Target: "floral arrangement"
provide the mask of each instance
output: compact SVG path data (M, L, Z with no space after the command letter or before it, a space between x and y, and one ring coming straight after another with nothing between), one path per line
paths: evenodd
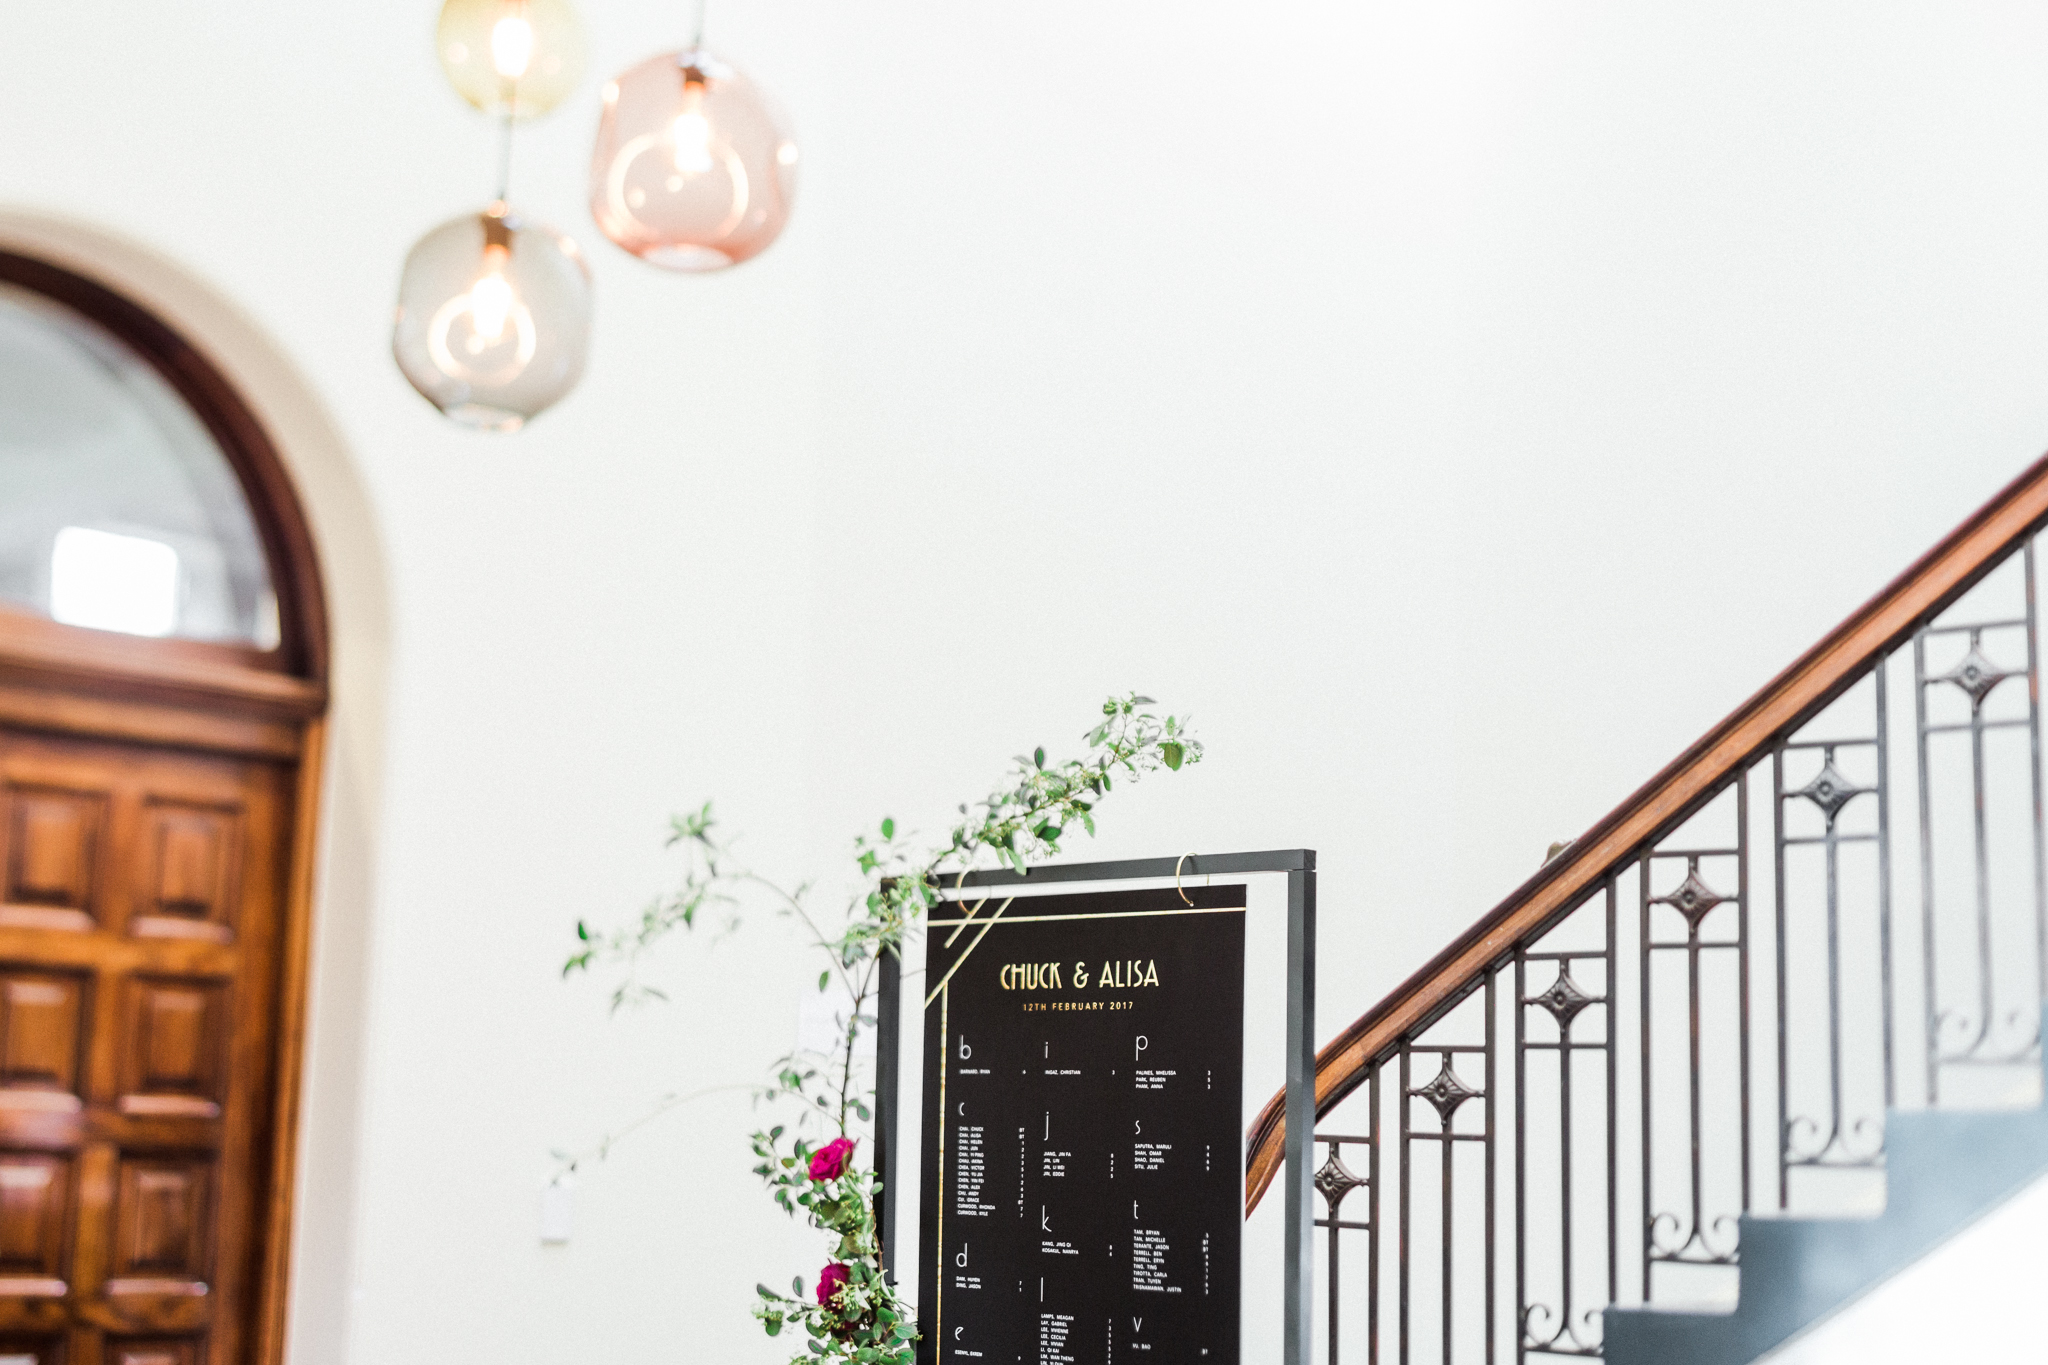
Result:
M875 1171L857 1166L855 1123L872 1123L873 1080L858 1067L858 1039L878 1022L872 1013L882 954L895 952L952 878L993 862L1027 874L1030 861L1061 853L1061 839L1076 826L1094 835L1096 809L1118 782L1199 762L1203 751L1184 718L1154 713L1152 698L1131 694L1107 699L1080 758L1049 765L1043 748L1021 757L985 801L957 807L961 818L944 844L914 852L891 818L855 839L853 851L861 882L836 933L821 928L807 903L808 885L789 890L741 865L717 834L711 804L673 820L668 842L691 857L680 889L651 903L637 922L602 935L577 923L578 949L564 965L565 976L610 961L627 968L613 995L614 1007L662 994L639 981L632 969L661 939L715 907L738 907L743 891L760 892L805 926L827 961L817 981L821 992L838 980L851 1006L837 1021L837 1036L830 1056L797 1052L777 1060L773 1081L756 1091L762 1101L791 1101L799 1107L796 1120L751 1134L756 1174L785 1213L799 1214L835 1240L812 1294L797 1276L787 1296L760 1284L753 1312L770 1337L798 1333L806 1344L791 1360L826 1365L911 1365L915 1315L883 1273L875 1212L881 1185ZM805 1130L831 1135L815 1143Z

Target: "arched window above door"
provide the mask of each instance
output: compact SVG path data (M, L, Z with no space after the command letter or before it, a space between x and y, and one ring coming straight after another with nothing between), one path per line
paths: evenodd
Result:
M49 261L0 250L0 635L39 650L147 671L217 664L294 674L323 686L327 667L326 611L311 534L282 462L263 425L222 370L154 312L121 293Z
M133 634L238 643L269 651L281 642L278 603L258 527L234 468L206 425L154 365L111 331L49 297L0 281L0 600L64 623Z

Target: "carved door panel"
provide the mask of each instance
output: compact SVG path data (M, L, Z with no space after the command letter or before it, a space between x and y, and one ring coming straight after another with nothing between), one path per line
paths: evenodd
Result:
M144 746L0 730L0 1365L230 1365L243 1357L262 1229L279 925L290 790L284 765Z

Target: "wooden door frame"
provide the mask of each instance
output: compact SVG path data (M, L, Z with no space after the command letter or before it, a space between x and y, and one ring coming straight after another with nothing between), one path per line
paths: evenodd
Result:
M221 369L171 325L126 296L69 269L18 252L0 251L0 281L40 295L98 324L147 360L191 408L224 452L239 479L261 538L279 607L280 643L275 650L119 635L64 625L0 607L0 721L32 729L255 757L295 766L289 847L285 852L267 1157L253 1203L259 1210L250 1358L259 1365L279 1365L284 1355L318 826L328 719L329 621L314 540L286 469L265 427Z

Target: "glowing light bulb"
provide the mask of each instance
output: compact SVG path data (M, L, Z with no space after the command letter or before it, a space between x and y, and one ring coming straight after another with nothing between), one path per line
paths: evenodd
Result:
M530 64L535 44L535 34L531 23L520 13L514 13L498 20L491 30L491 50L494 67L506 80L515 80L525 75Z
M502 272L511 254L507 246L493 243L486 246L483 259L483 272L469 292L471 332L465 347L474 356L501 340L516 302L515 293Z
M571 0L442 0L435 45L445 76L462 97L480 109L498 116L510 111L516 119L529 119L555 108L576 88L584 68L587 41Z
M692 109L678 115L671 128L671 139L674 145L673 159L676 170L682 174L700 174L711 171L714 166L711 148L712 130L709 121L703 114Z

